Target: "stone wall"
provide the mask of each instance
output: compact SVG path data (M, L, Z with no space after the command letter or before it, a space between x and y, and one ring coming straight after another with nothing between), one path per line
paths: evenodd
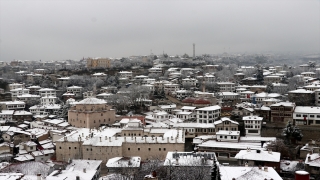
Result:
M303 126L299 126L303 135L303 137L301 142L297 142L297 144L305 144L309 142L311 140L309 139L315 140L319 140L320 138L320 129L319 127ZM268 126L261 129L261 136L270 137L275 137L279 138L283 136L281 136L282 130L285 126L281 127L272 126Z

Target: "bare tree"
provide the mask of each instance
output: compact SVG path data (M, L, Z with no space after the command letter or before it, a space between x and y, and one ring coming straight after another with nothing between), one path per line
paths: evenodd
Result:
M275 152L280 152L282 157L289 157L290 155L289 149L287 145L286 145L282 139L278 139L274 141L272 141L268 144L266 148L271 150Z

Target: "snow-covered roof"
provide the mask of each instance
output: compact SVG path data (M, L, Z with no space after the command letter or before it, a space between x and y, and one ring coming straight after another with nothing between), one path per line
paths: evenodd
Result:
M78 86L69 86L71 87L67 87L67 89L82 89L84 87Z
M39 92L52 91L57 91L55 89L49 88L42 88L38 90Z
M95 76L105 76L107 74L103 73L95 73L91 75Z
M2 110L0 113L0 115L13 115L14 111L15 110Z
M240 149L244 150L248 148L248 147L252 149L262 149L261 147L261 143L259 142L233 142L219 141L213 140L209 140L207 141L202 143L196 146L200 147L204 147L221 148L236 149Z
M259 167L246 167L240 166L242 167L226 166L220 166L220 168L221 180L230 180L233 178L235 178L237 180L260 180L269 179L278 180L282 180L282 179L276 171L271 167L267 167L268 169L268 171L264 171L263 168L265 167L262 167L262 169L259 169Z
M222 92L221 94L225 96L234 96L239 95L239 93L229 92Z
M294 113L308 113L308 114L312 113L316 114L320 114L320 107L306 106L296 106L295 111L294 109Z
M297 94L303 94L301 93L306 94L311 94L315 92L313 91L312 91L304 89L296 89L298 90L293 90L288 92L288 93Z
M135 156L131 157L116 157L109 159L107 163L106 164L107 168L115 168L119 167L120 168L122 167L129 168L127 167L136 168L140 167L141 163L141 158L138 156Z
M263 117L255 116L245 116L241 119L244 120L257 120L262 121L263 119Z
M280 103L272 104L271 107L278 106L284 106L291 107L295 107L295 103L289 102L278 102Z
M234 124L240 125L239 124L239 123L235 121L231 120L230 119L226 117L222 117L221 120L218 120L213 123L216 125L223 123L224 121L228 121Z
M320 167L320 154L318 153L314 153L310 155L310 154L307 155L305 160L305 164L308 164L309 166L316 167Z
M176 108L176 104L172 104L170 105L160 105L158 106L162 109L169 109Z
M217 105L213 106L209 106L197 109L195 110L200 111L209 111L221 109L221 107Z
M172 127L181 128L215 128L215 125L214 124L200 123L176 123L172 125L174 126Z
M16 111L15 110L14 115L32 115L32 113L27 111Z
M103 100L97 98L92 97L84 99L83 100L77 103L78 104L106 104L106 102L107 101Z
M249 160L258 161L278 162L280 162L280 155L282 155L278 152L267 151L259 150L242 150L234 157L237 159Z
M193 106L192 106L184 106L180 108L183 110L193 110L197 108Z
M32 155L28 154L25 154L21 155L17 156L19 157L13 158L16 160L21 162L25 161L29 161L34 160L34 157Z
M281 160L280 165L280 169L283 171L292 172L296 171L297 163L298 165L299 161L295 161Z
M252 136L246 135L248 136L241 136L240 138L240 142L260 142L265 141L263 142L275 141L276 139L276 137L266 137L256 136Z
M261 92L263 93L256 94L255 97L261 97L272 98L281 97L281 95L277 93L269 93Z

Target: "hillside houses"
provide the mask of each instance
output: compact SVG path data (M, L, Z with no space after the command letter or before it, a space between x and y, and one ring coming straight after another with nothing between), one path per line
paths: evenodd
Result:
M280 138L280 130L289 122L298 127L318 128L320 122L318 109L320 88L315 70L309 68L306 72L296 71L291 76L290 69L279 66L261 67L263 74L263 81L257 77L255 66L228 66L196 64L189 67L181 67L179 63L193 64L191 59L172 58L149 61L147 57L135 57L135 68L124 69L112 66L131 61L130 60L90 58L86 61L69 63L68 67L83 67L73 72L51 70L55 63L57 68L68 64L50 62L47 68L38 67L27 71L15 71L20 80L8 81L8 86L3 88L3 93L9 93L9 100L0 101L0 128L3 141L0 141L0 158L9 159L15 162L41 162L50 164L54 167L61 163L71 164L69 169L56 169L45 175L47 179L58 179L90 172L95 179L101 174L96 174L100 168L116 172L118 167L113 162L133 163L127 159L139 159L140 165L134 168L133 172L139 172L144 164L157 158L164 162L164 166L169 167L167 156L173 156L174 152L181 153L180 160L169 158L172 163L183 163L183 159L195 157L191 154L183 155L187 152L195 154L214 154L217 161L226 162L231 166L251 167L259 169L259 166L276 166L275 174L280 168L280 153L268 151L268 144ZM96 167L83 170L71 168L75 158L87 163L94 163ZM314 173L311 156L308 171ZM268 132L274 127L278 127L278 134ZM138 63L143 60L151 64L145 67ZM108 63L103 65L106 69L99 68L99 63ZM257 158L262 155L271 158L267 159ZM291 79L298 80L293 85ZM269 161L272 157L276 157L274 161ZM223 74L227 69L229 74ZM198 64L202 60L196 60Z

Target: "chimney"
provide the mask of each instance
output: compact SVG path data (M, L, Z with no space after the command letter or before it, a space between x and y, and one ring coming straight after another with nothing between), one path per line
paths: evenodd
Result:
M268 166L264 166L264 171L267 172L268 172Z
M109 142L111 142L111 137L109 137Z
M99 137L101 143L103 141L101 139L103 138Z
M37 180L41 180L41 174L37 174Z
M78 176L76 176L76 180L80 180L80 177Z
M86 168L83 168L83 173L86 173Z
M67 141L67 137L65 135L64 137L64 141Z
M169 137L167 137L167 143L169 143Z
M107 140L107 136L105 136L105 140Z
M268 153L271 154L272 154L272 150L270 149L268 149Z

